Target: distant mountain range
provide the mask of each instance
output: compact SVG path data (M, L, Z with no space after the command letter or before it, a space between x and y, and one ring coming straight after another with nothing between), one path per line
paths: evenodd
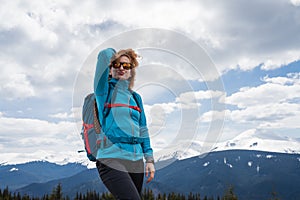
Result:
M170 160L182 160L200 155L204 156L210 152L230 150L253 150L270 152L285 153L300 154L300 138L294 138L284 137L271 133L262 133L255 129L250 129L229 140L210 143L203 141L196 140L186 141L178 141L178 147L172 147L168 150L167 148L160 150L155 148L155 160L160 162L171 163ZM37 161L37 157L41 161L47 161L51 163L55 163L60 165L64 165L70 163L81 163L89 168L93 168L96 166L91 162L89 162L84 151L76 152L78 151L66 151L62 154L58 154L57 152L47 152L43 151L40 156L36 155L33 157L27 156L26 159L17 159L18 157L22 157L22 155L18 155L5 157L1 157L0 165L17 164L32 161Z
M300 140L287 137L283 137L272 133L265 133L257 132L257 130L253 129L252 129L242 133L233 139L225 142L219 143L214 150L219 151L231 149L257 150L263 151L283 153L290 153L294 154L295 153L300 154Z
M145 187L150 188L156 193L163 193L176 192L186 194L190 192L199 193L202 195L213 196L222 195L227 188L232 185L240 200L257 200L270 199L272 192L278 193L278 199L296 200L300 200L300 140L277 136L272 134L259 133L255 130L248 130L233 139L213 145L209 153L203 151L203 143L196 141L191 142L186 151L174 151L156 158L156 165L157 171L155 179L149 184L145 184ZM77 192L85 193L89 190L95 190L99 192L108 192L100 180L100 179L94 163L88 162L85 155L81 155L77 163L67 163L68 159L64 159L65 164L57 164L46 161L38 161L20 164L14 164L4 163L0 164L0 188L4 188L8 186L10 190L16 191L35 196L41 196L46 193L50 194L55 187L61 182L64 194L74 197Z
M13 190L26 186L32 183L44 183L52 180L59 179L72 176L77 174L82 171L86 170L86 166L81 165L76 163L71 163L64 165L58 165L54 163L50 163L46 161L37 161L35 162L31 162L22 164L12 165L0 165L0 187L3 188L7 186Z
M295 154L273 153L260 151L238 150L229 150L223 151L213 152L204 157L198 156L186 159L176 161L170 165L160 170L158 173L154 183L150 186L160 192L169 192L174 191L185 194L189 191L194 192L198 192L203 195L214 196L223 194L226 188L232 185L239 199L245 200L270 199L272 192L276 192L279 199L295 200L300 198L300 191L299 187L300 181L300 154Z
M231 150L251 150L282 153L300 154L300 139L295 139L286 137L282 137L275 134L269 133L261 133L254 129L251 129L240 134L236 137L232 139L223 142L219 142L214 144L211 144L210 149L206 150L205 151L204 142L198 141L185 142L182 146L186 146L190 147L186 150L181 150L173 151L168 154L159 155L156 159L160 161L172 159L182 160L185 159L200 155L206 155L207 152L211 152Z
M242 150L229 150L224 151L211 152L204 157L198 156L175 161L165 167L158 170L154 181L149 184L145 184L145 188L150 188L156 193L163 193L176 192L186 194L190 192L199 193L203 196L221 196L230 185L234 186L234 191L241 200L271 199L271 193L275 192L280 199L296 200L300 199L300 154L295 154L279 153L258 151ZM89 190L95 190L99 192L103 192L107 191L100 179L96 168L88 169L79 163L70 163L66 165L61 165L45 162L33 162L29 163L16 165L0 165L1 188L7 186L15 191L35 196L41 196L46 193L50 194L54 187L61 183L63 189L63 193L73 197L79 192L84 193ZM155 164L159 167L160 163Z

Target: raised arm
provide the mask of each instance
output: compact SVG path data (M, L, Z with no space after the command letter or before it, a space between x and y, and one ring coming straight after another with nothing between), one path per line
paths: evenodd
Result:
M99 119L103 119L103 111L108 91L108 83L109 69L109 65L111 57L115 54L115 50L111 48L106 49L99 52L97 62L94 79L94 91L96 99L98 111L99 111Z

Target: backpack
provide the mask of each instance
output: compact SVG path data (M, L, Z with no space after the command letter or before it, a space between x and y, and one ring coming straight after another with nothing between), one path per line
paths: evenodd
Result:
M85 151L86 151L88 159L91 161L96 161L96 156L100 143L100 138L101 128L98 117L98 111L95 96L93 92L85 97L83 106L82 111L82 117L83 123L81 133L82 138L84 142Z
M98 116L98 112L96 100L94 93L90 93L85 97L83 106L82 111L82 117L83 123L81 133L82 138L84 142L85 151L86 151L88 159L91 161L95 162L96 161L97 153L101 143L101 139L100 135L101 131L101 127ZM128 107L136 110L140 112L141 112L139 105L135 106L128 105L124 104L112 104L106 103L105 106L106 108L121 107ZM113 138L109 138L114 142L113 140L121 140L125 142L131 142L126 138L119 138L115 139ZM137 104L138 104L135 91L132 94ZM104 142L105 144L106 136L103 137Z

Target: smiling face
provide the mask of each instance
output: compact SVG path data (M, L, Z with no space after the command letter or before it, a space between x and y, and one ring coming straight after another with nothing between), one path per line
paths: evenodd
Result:
M124 69L123 65L119 65L121 66L118 68L111 67L110 72L112 76L112 78L113 78L121 80L126 80L130 78L131 76L131 69ZM119 63L130 63L130 59L126 56L121 56L119 60Z

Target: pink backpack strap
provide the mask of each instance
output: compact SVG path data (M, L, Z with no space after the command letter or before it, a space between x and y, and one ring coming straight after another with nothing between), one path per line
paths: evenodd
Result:
M112 104L106 103L105 106L107 108L122 107L128 107L138 111L139 112L141 112L141 109L137 106L133 106L125 104L119 103Z

